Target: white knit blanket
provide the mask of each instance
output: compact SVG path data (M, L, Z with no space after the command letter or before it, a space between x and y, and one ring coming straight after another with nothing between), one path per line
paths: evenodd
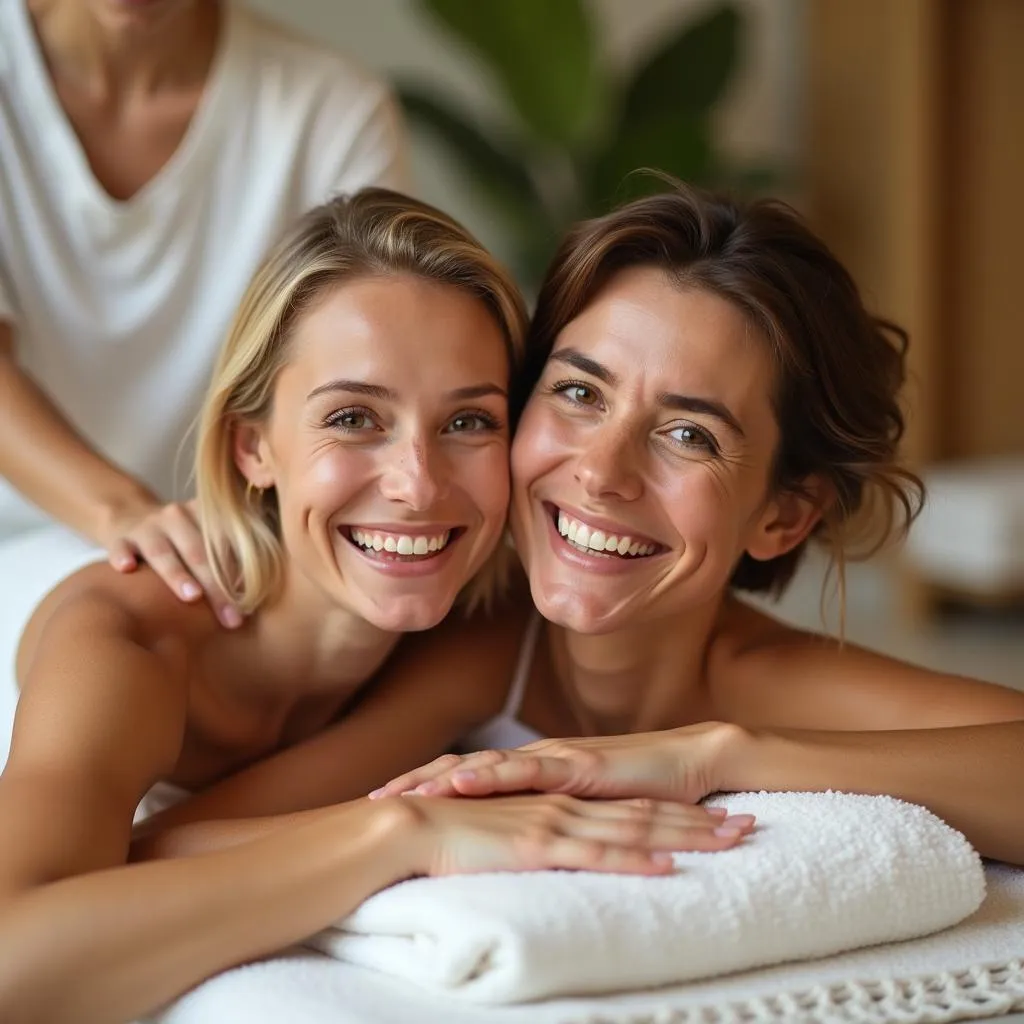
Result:
M733 794L718 801L734 812L757 815L757 834L729 852L677 855L674 875L656 878L566 872L484 875L411 880L368 899L354 914L314 939L315 947L330 955L460 999L492 1005L572 995L626 991L683 982L930 934L965 919L979 907L986 891L981 861L964 838L925 809L888 798L832 794Z

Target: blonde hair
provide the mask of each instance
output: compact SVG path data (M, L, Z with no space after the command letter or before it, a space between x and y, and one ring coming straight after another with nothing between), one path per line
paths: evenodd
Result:
M287 360L295 322L328 290L358 277L403 274L446 283L478 297L489 309L503 333L513 379L522 364L528 315L521 295L510 274L457 222L432 206L385 189L368 188L349 196L340 196L304 215L265 259L245 293L219 355L199 419L195 467L200 514L207 555L216 581L244 612L252 612L277 588L283 571L275 495L252 488L234 462L232 437L237 422L258 422L269 415L276 376ZM507 554L502 544L462 593L471 606L491 597L507 573Z

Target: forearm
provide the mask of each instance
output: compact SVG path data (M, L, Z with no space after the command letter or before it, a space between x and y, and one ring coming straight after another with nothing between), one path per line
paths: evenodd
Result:
M30 500L52 516L88 538L98 540L104 521L117 510L147 503L156 500L139 482L110 463L88 445L45 394L16 364L12 355L6 354L0 337L0 474ZM0 334L6 329L0 323Z
M325 812L321 809L253 818L188 821L151 831L141 827L132 841L129 858L133 862L188 857L224 850L267 837L273 833L312 821Z
M277 829L260 840L206 856L125 866L59 881L14 898L0 916L0 1016L4 1021L97 1022L133 1019L149 1012L218 971L280 949L306 937L347 913L368 895L416 871L415 850L407 840L405 812L393 802L381 812L374 803L361 801L317 813L295 828Z
M1014 780L1024 779L1024 722L906 731L850 732L773 731L740 736L723 758L718 786L724 790L819 791L830 789L863 794L890 795L928 808L952 826L962 832L983 856L1024 865L1024 793Z

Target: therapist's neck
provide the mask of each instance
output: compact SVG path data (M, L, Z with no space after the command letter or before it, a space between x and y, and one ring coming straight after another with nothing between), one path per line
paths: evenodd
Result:
M163 0L135 5L114 0L28 0L28 9L52 77L87 91L98 99L115 100L120 96L137 95L172 89L201 87L207 78L216 48L221 18L219 0Z

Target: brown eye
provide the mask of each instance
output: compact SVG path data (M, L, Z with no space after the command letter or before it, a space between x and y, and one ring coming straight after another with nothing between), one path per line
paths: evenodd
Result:
M706 431L693 425L685 424L674 427L667 434L682 447L701 450L713 453L718 451L716 442Z
M369 429L373 429L375 425L372 418L368 412L358 409L345 409L334 413L325 420L325 425L347 431L357 432Z
M553 392L560 394L573 404L581 406L593 406L599 403L600 397L596 389L582 382L576 381L563 381L553 387Z

